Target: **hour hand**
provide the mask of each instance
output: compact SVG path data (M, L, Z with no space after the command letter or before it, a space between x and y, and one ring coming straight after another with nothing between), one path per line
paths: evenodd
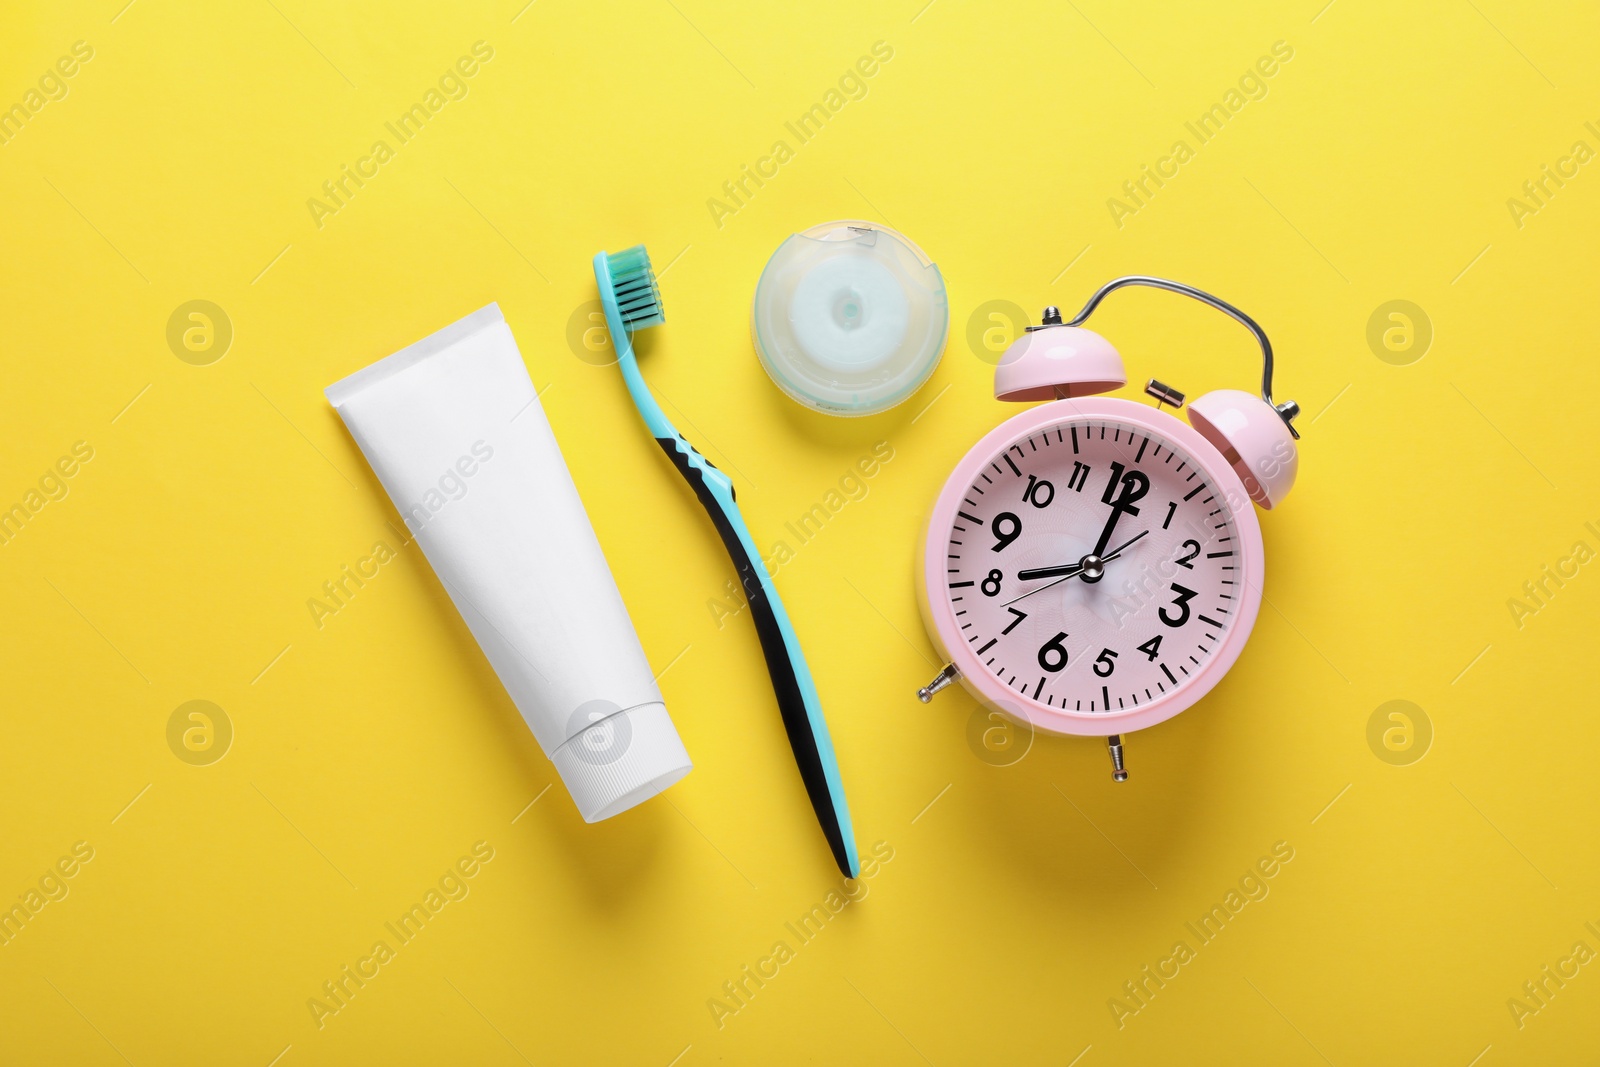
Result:
M1015 577L1020 580L1030 580L1057 577L1070 577L1083 569L1083 565L1080 561L1075 563L1020 570Z
M1071 577L1090 567L1095 563L1103 564L1119 557L1125 550L1148 534L1146 529L1100 557L1087 556L1075 563L1020 570L1016 577L1022 581L1055 577Z

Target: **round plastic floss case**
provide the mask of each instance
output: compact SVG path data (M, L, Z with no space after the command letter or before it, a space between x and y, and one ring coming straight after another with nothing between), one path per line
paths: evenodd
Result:
M758 283L752 309L752 336L761 363L774 382L794 400L824 413L853 416L877 413L897 405L917 390L935 370L947 339L949 314L946 290L939 270L919 247L892 228L856 220L826 222L789 237L770 258Z

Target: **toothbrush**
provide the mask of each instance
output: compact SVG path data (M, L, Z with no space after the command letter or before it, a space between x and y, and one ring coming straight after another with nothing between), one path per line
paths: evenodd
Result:
M734 564L756 626L782 718L807 791L838 866L847 877L859 877L860 870L850 815L828 730L816 689L796 634L737 505L732 481L698 452L672 425L643 381L632 346L632 333L664 322L661 297L646 249L640 245L616 254L598 253L593 261L602 306L624 380L643 421L683 477L692 486L719 533Z

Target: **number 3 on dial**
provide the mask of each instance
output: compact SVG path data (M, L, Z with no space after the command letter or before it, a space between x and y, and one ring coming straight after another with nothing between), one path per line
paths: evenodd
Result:
M1186 623L1190 615L1189 601L1197 595L1195 591L1173 582L1170 588L1176 595L1172 604L1161 608L1158 614L1161 621L1170 627L1179 627ZM1169 609L1177 609L1176 617L1169 615Z

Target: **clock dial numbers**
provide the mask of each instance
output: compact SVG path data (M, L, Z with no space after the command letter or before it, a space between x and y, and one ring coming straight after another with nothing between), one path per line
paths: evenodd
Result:
M1102 677L1108 677L1115 671L1115 659L1119 653L1109 648L1104 648L1094 662L1093 669L1096 675Z
M994 457L965 495L947 553L948 585L963 636L989 672L1021 697L1057 709L1088 715L1133 710L1182 688L1220 644L1234 620L1237 539L1231 508L1197 460L1150 428L1108 418L1078 417L1033 432Z
M1038 650L1037 661L1040 667L1049 672L1054 673L1060 672L1068 665L1069 655L1065 647L1062 643L1068 636L1066 632L1059 632Z
M1175 596L1172 605L1160 608L1158 615L1161 621L1171 627L1181 627L1188 621L1190 614L1189 602L1197 595L1195 591L1182 586L1175 582L1170 587ZM1169 610L1173 613L1169 617Z
M1126 471L1122 463L1114 462L1110 464L1111 475L1101 501L1116 509L1136 516L1139 512L1135 504L1147 494L1150 488L1150 479L1140 471ZM1118 495L1113 500L1113 491L1118 490Z
M993 520L991 524L991 532L997 540L991 551L1000 552L1022 535L1022 525L1018 516L1010 512L1000 512Z

